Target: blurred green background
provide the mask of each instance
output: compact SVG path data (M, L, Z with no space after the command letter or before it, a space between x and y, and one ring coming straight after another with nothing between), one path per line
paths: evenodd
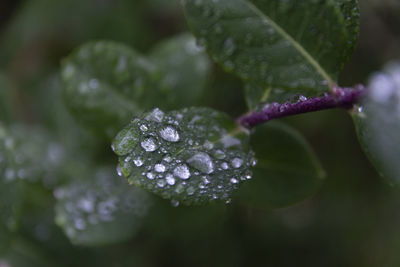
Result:
M29 235L34 222L53 220L51 206L46 216L36 210L52 196L47 189L33 188L38 205L31 203L23 217L22 230L16 234L11 250L0 263L0 267L17 266L377 266L400 266L400 212L400 191L387 185L372 167L360 149L350 116L344 110L331 110L283 119L303 133L321 160L327 175L321 190L311 198L292 207L272 211L252 208L235 202L228 206L213 205L208 207L170 207L169 203L161 201L135 237L121 244L97 248L73 247L58 228L52 229L52 237L42 241ZM17 121L29 125L43 125L66 142L73 142L80 133L68 138L59 125L70 119L66 114L65 121L53 113L62 113L58 79L60 61L79 45L91 40L105 39L122 42L133 47L144 54L160 41L188 29L178 2L173 0L0 0L0 79L5 86L0 91L2 120L9 124ZM388 61L400 58L400 2L396 0L360 0L361 18L360 39L353 56L342 72L340 86L367 82L370 74L380 69ZM218 66L214 66L207 91L202 101L202 105L216 108L236 116L246 111L241 82L230 74L224 73ZM117 160L110 162L109 144L100 139L83 144L91 149L92 157L100 164L115 164ZM38 191L43 191L43 200L36 196Z

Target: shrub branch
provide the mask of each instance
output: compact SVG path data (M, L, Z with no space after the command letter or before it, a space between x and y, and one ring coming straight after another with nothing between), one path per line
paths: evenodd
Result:
M291 103L289 102L281 104L275 102L267 104L259 111L252 111L242 116L237 119L238 123L242 126L249 129L267 121L287 116L334 108L339 108L350 109L364 96L367 89L363 85L359 85L354 88L334 88L331 93L327 93L322 96L318 97L305 98L305 97L300 98L298 102Z

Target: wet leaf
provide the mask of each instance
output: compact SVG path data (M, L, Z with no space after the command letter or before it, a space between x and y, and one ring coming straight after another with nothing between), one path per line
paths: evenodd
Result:
M210 62L203 51L196 46L194 39L190 34L184 34L164 42L156 47L149 58L140 55L131 49L121 44L103 41L90 43L82 46L68 57L63 63L62 76L66 103L72 113L81 124L108 137L113 137L122 126L127 124L133 116L138 115L144 109L151 108L157 105L163 108L180 107L195 104L200 98L205 85L210 66Z
M160 101L154 100L154 104L158 104L161 108L171 108L176 109L196 105L203 94L207 81L211 67L211 63L207 55L202 48L196 45L196 40L190 33L184 33L160 43L154 48L150 54L152 60L160 69L162 76L159 87L163 96Z
M288 206L303 200L313 194L320 186L323 180L324 172L316 156L304 138L294 129L281 123L273 122L268 123L257 127L255 132L251 136L251 143L258 161L254 171L254 179L245 184L239 189L237 197L241 201L252 206L263 208L278 208Z
M64 85L64 96L68 107L78 121L99 133L103 133L110 137L114 135L120 127L128 122L131 117L141 111L141 107L150 105L149 102L153 96L153 79L157 79L157 69L152 63L129 48L123 45L113 42L101 41L86 44L79 48L64 61L62 71L62 77Z
M363 101L361 106L354 108L353 117L359 140L365 153L381 175L387 179L391 184L396 185L400 184L400 166L398 163L398 158L400 154L400 63L392 63L387 66L383 72L374 74L371 78L369 86L370 91Z
M90 246L104 245L119 242L130 238L137 232L140 227L142 221L142 217L146 215L151 203L148 194L140 189L129 186L123 178L117 176L111 168L103 168L94 173L93 177L88 180L77 181L69 185L59 188L54 192L57 199L56 210L56 222L64 231L70 240L75 244Z
M0 124L0 142L2 142L2 147L0 151L0 177L4 177L6 181L24 180L32 182L41 182L46 188L51 188L58 184L61 178L57 172L64 162L66 156L64 147L59 143L55 141L51 137L45 130L38 127L29 127L21 125L13 125L8 128L6 128Z
M213 58L227 70L235 73L248 82L254 84L253 89L247 91L252 101L256 103L267 101L270 95L285 93L292 95L301 94L306 96L314 95L327 90L336 83L339 71L351 54L357 38L359 13L356 0L347 1L343 0L332 1L318 0L297 1L293 0L286 1L272 0L267 1L257 0L185 0L182 1L189 24L200 44L204 45Z
M228 201L232 193L243 181L251 178L250 166L253 162L252 154L247 145L247 135L242 129L238 129L234 121L225 114L208 108L188 108L165 113L159 109L155 109L136 118L117 135L113 142L113 150L120 157L119 166L122 172L131 184L144 188L167 199L171 199L175 205L180 202L186 204L200 204L222 199Z

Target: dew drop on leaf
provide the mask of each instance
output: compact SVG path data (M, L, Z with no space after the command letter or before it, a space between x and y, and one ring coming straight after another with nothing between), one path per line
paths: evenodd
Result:
M176 167L175 168L173 172L176 177L183 179L185 179L185 180L189 178L191 174L190 173L188 166L185 164L181 164L183 165L179 165Z
M243 160L239 158L234 158L231 162L231 163L234 168L240 168L242 166Z
M160 130L160 136L165 140L171 142L178 142L179 140L179 134L176 129L171 126L168 126Z
M146 139L141 142L141 145L143 149L147 152L152 152L156 150L157 148L157 146L154 139L151 137L150 137Z
M203 152L199 152L187 160L187 162L188 164L204 173L209 174L213 172L214 170L214 164L211 158L207 153Z

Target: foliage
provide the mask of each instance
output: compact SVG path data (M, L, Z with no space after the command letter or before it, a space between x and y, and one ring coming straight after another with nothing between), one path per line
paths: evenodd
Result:
M39 0L24 2L3 33L0 43L1 70L0 85L0 266L137 266L181 265L244 266L254 251L233 255L232 251L245 250L249 240L257 240L250 249L279 247L279 238L269 234L273 232L283 236L307 220L307 215L285 217L283 208L302 202L299 209L308 205L304 200L315 194L331 174L323 168L330 165L308 131L335 122L325 119L307 124L299 117L277 122L270 122L248 129L233 114L251 115L272 105L278 106L329 95L340 97L339 74L352 54L358 38L359 24L359 8L356 0L267 0L182 0L180 6L177 2L164 0L140 1L60 1ZM382 72L373 74L362 100L349 109L362 149L382 176L393 185L399 185L400 168L397 163L400 152L400 66L391 62ZM216 251L210 260L200 252L205 249ZM162 22L167 33L157 32ZM185 15L189 29L182 27ZM286 219L288 230L281 227Z

